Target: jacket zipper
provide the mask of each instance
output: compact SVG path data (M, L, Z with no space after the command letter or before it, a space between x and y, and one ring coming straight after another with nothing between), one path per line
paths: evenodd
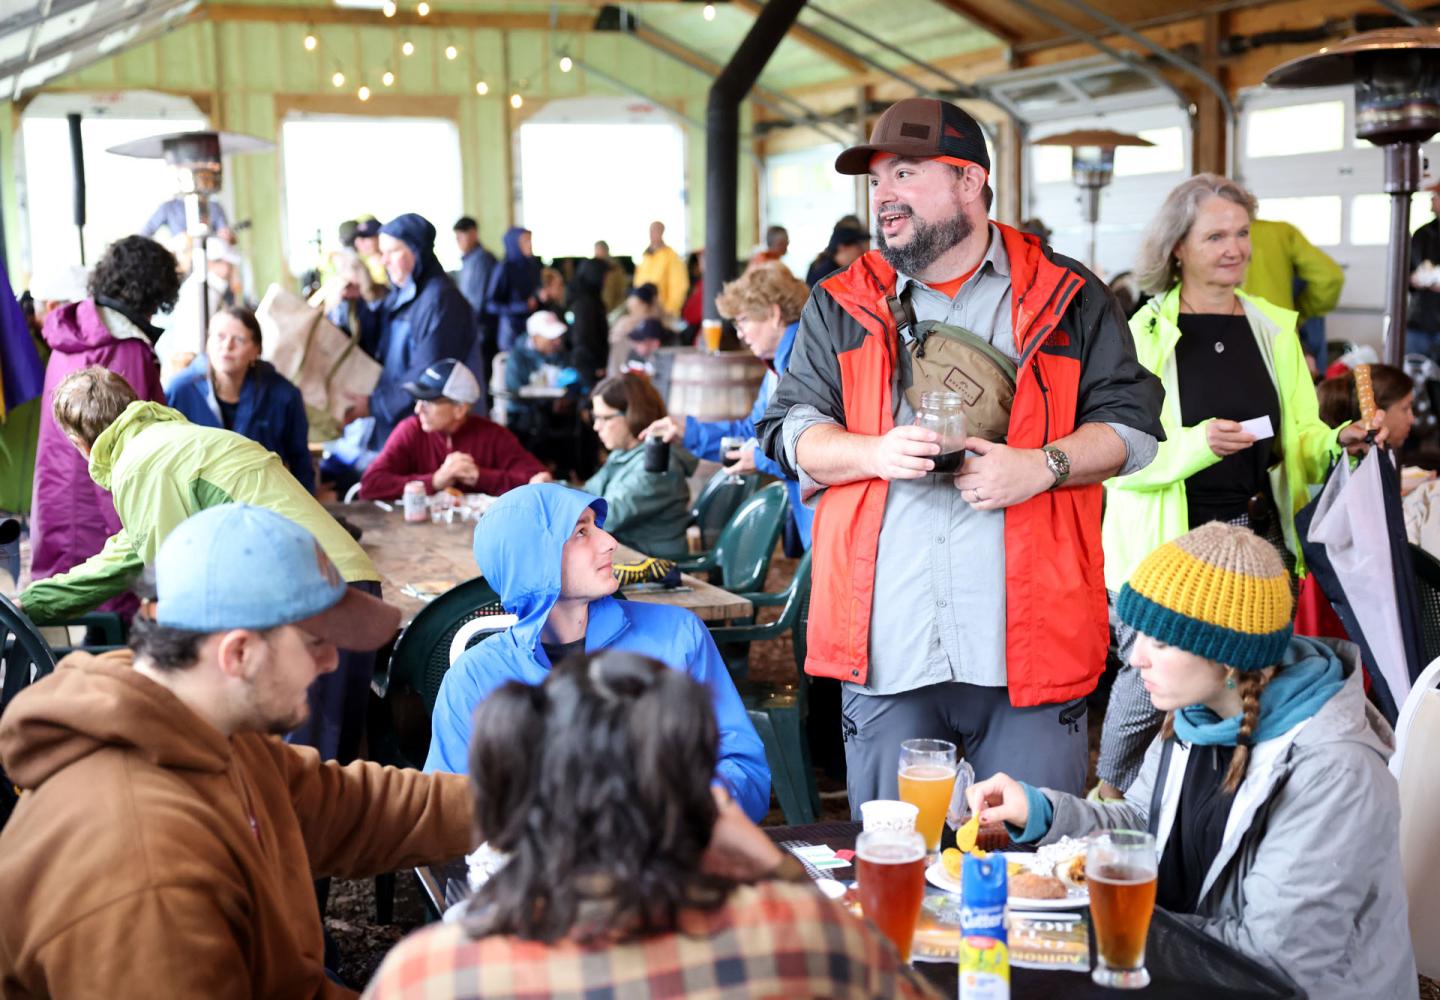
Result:
M1050 439L1049 426L1049 418L1050 402L1048 396L1048 388L1041 374L1038 359L1032 356L1031 361L1031 368L1040 390L1044 404L1044 431L1042 443L1049 443Z

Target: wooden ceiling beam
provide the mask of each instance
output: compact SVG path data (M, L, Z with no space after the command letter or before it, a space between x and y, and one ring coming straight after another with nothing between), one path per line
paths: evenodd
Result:
M591 29L595 18L588 14L560 14L553 23L547 14L469 12L436 10L423 18L412 11L402 11L388 19L376 10L315 6L254 5L231 3L205 3L201 9L205 17L214 22L271 22L316 25L344 25L354 27L394 27L458 29L539 30L586 31Z
M865 73L870 69L865 63L818 33L796 22L788 31L786 37L824 56L831 61L857 75ZM758 0L733 0L733 6L753 15L758 14L763 8L764 4Z
M1021 37L1013 27L1005 24L972 0L935 0L939 6L982 29L1007 46L1012 46L1019 42Z
M642 25L636 27L633 34L636 39L649 46L661 51L698 72L710 77L717 77L724 67L668 37ZM756 85L750 92L752 98L758 98L777 104L782 104L785 98L772 90Z

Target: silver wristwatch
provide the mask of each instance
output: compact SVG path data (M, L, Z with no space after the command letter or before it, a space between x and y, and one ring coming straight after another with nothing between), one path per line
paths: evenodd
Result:
M1045 445L1042 449L1045 455L1047 466L1054 477L1052 489L1061 487L1069 477L1071 470L1069 457L1066 453L1053 445Z

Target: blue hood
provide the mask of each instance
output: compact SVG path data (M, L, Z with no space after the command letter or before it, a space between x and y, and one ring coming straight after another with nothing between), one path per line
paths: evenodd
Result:
M414 213L405 213L391 220L380 228L380 233L405 242L415 256L416 264L412 279L415 284L420 284L423 278L441 272L441 267L434 253L435 227L424 217Z
M512 227L506 231L503 237L503 243L506 260L515 261L523 261L529 259L521 250L518 242L521 235L529 231L523 227Z
M521 619L508 633L521 649L534 649L544 625L560 594L562 550L587 506L595 511L596 524L603 526L608 508L605 499L558 484L545 483L522 486L506 493L487 510L474 532L473 552L477 566L499 596L504 607Z

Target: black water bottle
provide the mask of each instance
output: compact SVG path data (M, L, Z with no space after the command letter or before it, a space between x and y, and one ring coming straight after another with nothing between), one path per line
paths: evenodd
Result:
M670 455L670 445L659 436L653 434L646 439L644 449L644 470L648 473L662 473L668 471Z

